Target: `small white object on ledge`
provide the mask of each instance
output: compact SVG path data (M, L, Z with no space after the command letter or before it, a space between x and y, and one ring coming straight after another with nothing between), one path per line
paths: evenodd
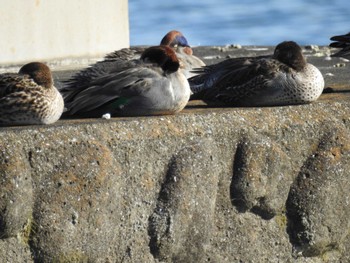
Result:
M105 119L109 120L111 118L111 114L110 113L106 113L102 115L102 118Z

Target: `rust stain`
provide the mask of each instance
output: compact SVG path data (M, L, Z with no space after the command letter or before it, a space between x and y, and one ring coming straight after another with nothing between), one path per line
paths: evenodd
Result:
M334 159L334 162L339 162L341 158L341 149L338 147L334 147L330 149L330 151Z
M36 7L40 6L40 0L35 0L35 5Z
M142 181L142 183L147 190L151 190L153 189L155 185L153 180L151 179L151 175L147 175L146 178L145 177Z

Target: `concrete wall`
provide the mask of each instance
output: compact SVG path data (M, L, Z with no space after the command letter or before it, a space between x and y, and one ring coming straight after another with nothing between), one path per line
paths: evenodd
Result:
M195 100L182 112L174 116L162 116L131 118L61 120L51 126L0 127L0 262L122 262L126 263L143 262L157 263L190 262L230 263L235 262L261 262L326 263L350 262L350 212L349 203L350 181L350 113L349 64L337 58L325 59L327 49L323 48L318 51L305 50L309 61L320 68L325 77L326 85L334 91L324 95L315 103L282 107L210 108ZM230 56L257 55L271 53L272 49L201 47L193 50L209 65ZM54 71L56 83L69 77Z
M308 105L264 108L188 109L179 115L138 118L114 118L110 120L62 120L54 125L0 128L0 262L123 262L127 263L142 262L156 263L191 262L227 263L238 262L292 262L299 263L350 262L350 214L349 203L350 181L350 102L345 99L338 103L322 101Z
M102 1L92 0L48 0L44 1L40 0L12 0L10 1L1 1L0 18L0 34L1 38L0 45L1 54L0 59L0 64L10 64L36 60L47 60L57 58L88 56L97 56L118 49L129 46L128 0L106 0Z

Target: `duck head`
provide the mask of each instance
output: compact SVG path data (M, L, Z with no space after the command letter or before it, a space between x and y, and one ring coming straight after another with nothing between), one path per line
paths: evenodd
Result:
M172 30L165 35L161 41L160 45L170 46L171 47L175 49L179 47L182 47L185 53L192 56L193 52L187 40L183 35L182 33L176 30Z
M25 75L29 75L37 84L42 86L48 88L52 87L53 84L53 80L50 68L46 65L42 63L38 62L32 62L27 64L26 64L20 68L19 73L20 74Z
M165 73L171 73L176 72L179 68L180 64L174 50L168 46L154 46L148 48L142 53L141 58L143 61L155 63L160 66Z
M292 41L284 41L277 45L274 52L274 58L296 70L300 70L304 68L306 64L306 60L302 53L302 49L301 48L296 42Z

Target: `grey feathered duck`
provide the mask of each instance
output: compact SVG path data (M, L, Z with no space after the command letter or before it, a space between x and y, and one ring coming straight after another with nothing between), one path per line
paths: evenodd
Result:
M331 55L334 57L340 57L349 58L350 60L350 32L348 33L343 35L339 35L331 37L330 40L334 41L335 42L330 43L329 47L340 48L342 49L340 50L334 54Z
M192 70L206 65L204 62L193 54L193 51L184 35L180 31L172 30L167 33L161 40L160 45L164 45L170 47L175 51L180 63L180 68L182 68L185 75L188 78L192 77L196 75ZM146 48L140 47L133 47L131 48L126 48L107 54L104 58L105 61L117 60L121 59L125 60L138 59Z
M210 103L232 106L268 106L287 105L308 103L316 100L322 93L324 86L324 80L320 71L314 66L308 63L302 53L301 47L296 43L292 41L286 41L277 45L273 55L269 56L251 57L234 58L226 60L214 65L207 66L198 70L199 75L189 79L191 89L194 94L190 99L201 99L210 104Z
M97 77L109 72L120 65L120 61L127 61L136 59L140 59L141 55L146 49L146 47L133 47L131 48L126 48L112 52L106 55L103 60L96 63L82 70L73 76L68 80L63 83L65 87L61 90L64 94L65 100L70 99L70 97L67 98L67 90L69 90L69 96L73 94L72 90L75 86L79 87L84 85L88 85L89 82ZM161 40L160 45L169 46L175 51L180 63L180 67L187 78L197 75L192 70L200 67L205 66L204 62L197 57L193 55L193 52L186 39L180 31L172 30L165 35Z
M62 96L54 86L51 72L48 66L39 62L34 62L24 65L19 71L19 73L6 73L0 75L0 125L19 125L42 124L50 124L56 122L60 117L64 108L64 104Z
M189 99L190 94L190 90L188 82L181 69L179 61L173 49L167 46L155 46L147 49L143 52L140 59L126 60L117 60L113 61L114 66L106 68L100 71L94 71L94 75L90 74L88 81L77 81L72 85L64 87L62 91L66 104L68 114L89 117L101 117L104 113L109 113L113 116L133 116L154 115L173 114L182 110L186 105Z

